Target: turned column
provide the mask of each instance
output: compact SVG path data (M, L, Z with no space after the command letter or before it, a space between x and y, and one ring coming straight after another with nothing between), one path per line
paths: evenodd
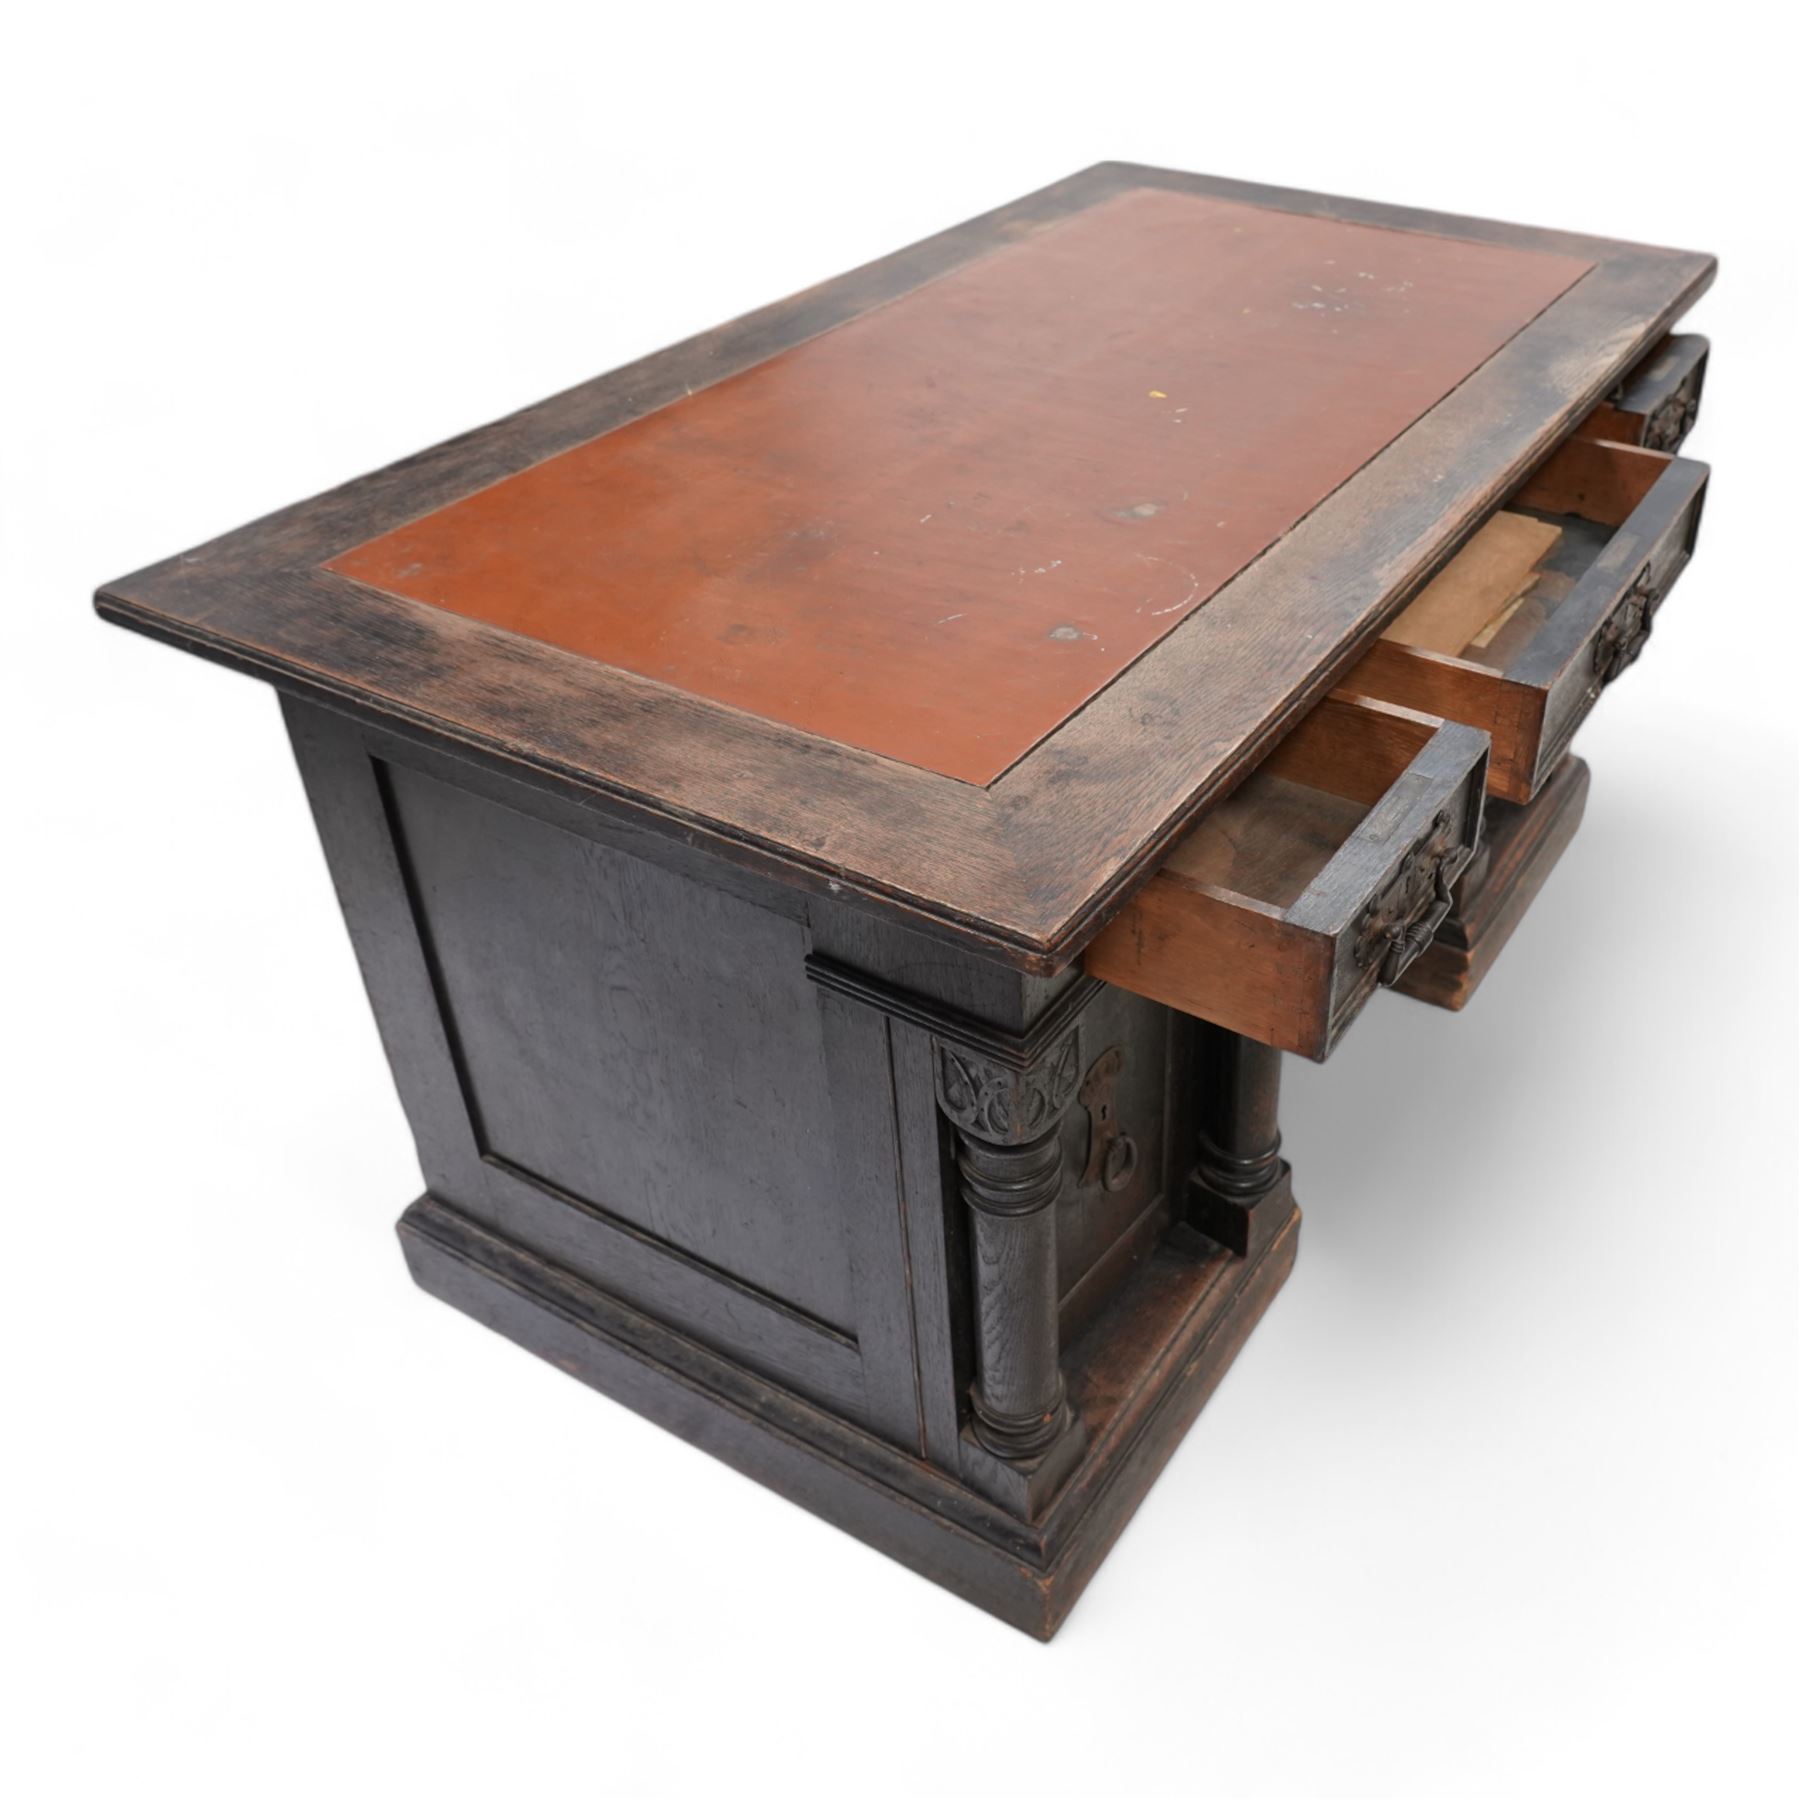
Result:
M1034 1059L1015 1063L940 1039L935 1048L938 1106L955 1127L961 1197L969 1212L975 1348L970 1427L976 1446L997 1464L982 1485L999 1498L1029 1511L1043 1498L1048 1483L1079 1455L1080 1433L1069 1406L1060 1364L1055 1209L1065 1181L1060 1126L1078 1087L1078 1038L1072 1029Z
M1055 1300L1056 1246L1053 1208L1063 1185L1062 1153L1057 1133L1019 1146L997 1146L966 1135L959 1142L958 1161L963 1199L970 1211L976 1321L977 1373L971 1396L974 1434L993 1453L1013 1460L1037 1454L1066 1427L1067 1413Z
M1196 1163L1189 1182L1189 1222L1238 1254L1249 1255L1260 1248L1293 1209L1290 1166L1281 1158L1278 1112L1282 1052L1219 1027L1204 1027L1202 1062L1202 1124Z

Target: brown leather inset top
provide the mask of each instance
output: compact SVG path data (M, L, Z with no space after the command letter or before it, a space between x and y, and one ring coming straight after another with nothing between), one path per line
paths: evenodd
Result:
M454 611L824 737L975 784L989 784L1485 361L1592 266L1567 256L1291 214L1160 189L1137 189L1041 229L820 336L338 556L327 567L376 588Z

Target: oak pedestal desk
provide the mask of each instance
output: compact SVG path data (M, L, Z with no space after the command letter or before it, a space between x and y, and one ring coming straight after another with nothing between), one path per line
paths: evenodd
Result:
M1467 1001L1578 823L1588 775L1567 749L1578 723L1638 655L1693 545L1707 471L1674 455L1697 410L1706 345L1669 329L1713 276L1709 257L1132 166L1102 165L823 285L101 589L104 616L275 685L426 1179L398 1227L413 1276L429 1291L1010 1623L1052 1634L1291 1268L1299 1223L1276 1123L1281 1053L1324 1058L1380 986L1453 1008Z

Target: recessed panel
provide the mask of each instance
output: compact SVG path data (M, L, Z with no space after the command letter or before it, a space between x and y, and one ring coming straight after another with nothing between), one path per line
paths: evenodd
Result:
M795 1128L825 1107L825 1070L816 996L802 974L807 944L797 923L397 765L386 767L390 805L482 1150L812 1319L853 1336L856 1320L828 1132ZM707 1318L681 1322L707 1336Z

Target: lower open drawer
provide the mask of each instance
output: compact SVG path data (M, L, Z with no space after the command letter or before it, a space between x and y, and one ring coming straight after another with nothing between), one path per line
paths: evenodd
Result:
M1578 438L1569 440L1461 550L1342 680L1339 693L1377 698L1479 727L1492 736L1489 793L1518 804L1529 801L1560 762L1577 727L1609 684L1637 659L1649 638L1655 615L1693 549L1708 472L1704 465L1636 446Z
M1090 945L1084 961L1089 974L1279 1048L1322 1059L1378 985L1392 985L1431 939L1450 906L1451 889L1479 843L1488 747L1482 732L1377 702L1330 698L1319 705L1227 799L1205 814L1158 871Z

